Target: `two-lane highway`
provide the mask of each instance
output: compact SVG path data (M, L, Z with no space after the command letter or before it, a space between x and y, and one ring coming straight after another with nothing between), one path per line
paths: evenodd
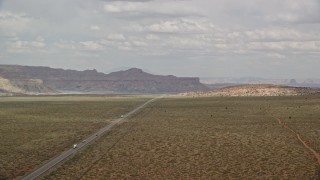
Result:
M62 154L56 157L33 172L21 179L26 180L34 179L38 177L56 165L60 162L64 160L68 157L76 153L82 148L86 146L90 143L95 140L103 134L110 130L111 128L133 114L145 107L150 103L160 98L164 97L165 96L162 96L155 98L148 101L143 104L125 115L121 118L114 119L111 123L107 125L78 144L77 143L77 148L72 148L63 152Z

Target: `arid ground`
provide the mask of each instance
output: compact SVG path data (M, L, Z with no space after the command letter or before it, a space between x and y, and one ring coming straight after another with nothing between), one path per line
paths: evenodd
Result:
M0 97L0 135L1 139L0 144L0 179L11 179L22 176L36 168L51 158L59 154L68 148L71 148L73 143L77 143L87 136L95 132L96 130L109 123L112 119L120 117L120 115L130 111L151 97L145 96L70 96L49 97Z
M43 176L43 179L152 179L227 179L231 178L238 179L315 179L320 178L319 164L314 154L302 144L291 130L298 134L305 143L316 152L320 153L320 96L293 96L291 97L223 97L189 98L169 98L158 100L113 129L93 144Z

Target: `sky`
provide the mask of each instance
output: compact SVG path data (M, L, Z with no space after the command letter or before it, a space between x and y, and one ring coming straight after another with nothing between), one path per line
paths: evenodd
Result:
M140 68L156 74L171 74L179 76L214 77L251 77L274 78L320 78L320 0L203 0L0 0L0 64L13 64L39 66L79 70L96 69L101 72L107 72L132 67Z

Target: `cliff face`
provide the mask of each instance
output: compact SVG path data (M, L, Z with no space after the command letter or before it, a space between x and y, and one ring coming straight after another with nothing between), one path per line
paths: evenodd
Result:
M0 95L9 95L24 94L28 94L51 93L49 94L58 92L44 85L42 80L38 79L12 79L12 80L4 78L0 76Z
M195 91L204 91L209 89L207 87L199 82L199 78L183 78L172 76L163 76L146 73L139 69L135 68L124 71L115 72L108 74L100 73L95 70L78 71L72 70L55 69L47 67L35 67L11 65L0 65L0 76L9 81L13 87L17 87L23 92L50 93L59 91L60 92L69 91L87 93L93 93L97 92L104 93L177 93ZM4 89L1 85L0 85L0 89Z

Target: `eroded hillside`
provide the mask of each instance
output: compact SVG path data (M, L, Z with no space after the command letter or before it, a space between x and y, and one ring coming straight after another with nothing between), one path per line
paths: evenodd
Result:
M184 93L180 95L187 96L286 96L301 95L320 94L320 89L314 88L296 87L284 86L265 84L257 84L255 85L243 85L227 87L219 89L215 89L215 90L198 92Z

